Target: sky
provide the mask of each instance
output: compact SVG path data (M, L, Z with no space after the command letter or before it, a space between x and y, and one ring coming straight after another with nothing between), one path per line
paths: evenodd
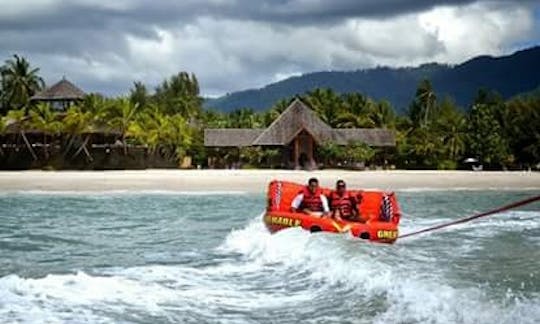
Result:
M366 69L378 66L414 66L429 62L456 64L478 55L505 55L519 49L540 44L540 0L456 0L450 1L426 0L141 0L0 0L0 63L15 54L23 55L32 65L40 68L40 74L50 86L64 76L86 91L112 95L127 94L134 81L141 81L151 89L165 79L181 71L195 72L204 96L216 96L235 91L259 87L291 76L317 71Z

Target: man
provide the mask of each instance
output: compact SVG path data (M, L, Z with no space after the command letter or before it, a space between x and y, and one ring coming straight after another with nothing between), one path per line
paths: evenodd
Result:
M330 194L330 204L332 212L332 217L340 221L359 221L358 200L346 190L346 183L342 180L338 180L336 183L336 190Z
M327 198L323 195L318 182L317 178L312 178L308 180L308 185L301 190L293 200L291 204L291 211L296 212L299 210L305 213L315 216L323 216L328 215L330 211Z

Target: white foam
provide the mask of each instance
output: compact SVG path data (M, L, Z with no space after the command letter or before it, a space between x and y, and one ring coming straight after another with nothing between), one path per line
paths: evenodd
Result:
M252 231L256 225L252 223L246 229L233 232L226 240L222 248L240 252L261 263L280 263L288 270L300 267L309 274L310 282L325 282L329 287L337 283L346 284L352 289L364 292L367 296L386 295L389 308L375 318L375 322L380 323L392 322L399 318L402 322L419 322L442 323L456 322L467 323L482 323L486 322L513 323L517 320L523 323L534 323L540 316L540 295L528 300L510 297L503 301L493 301L485 296L481 288L455 288L446 283L442 270L431 273L417 273L418 268L413 268L394 251L394 247L366 244L359 240L350 241L348 250L343 248L343 242L338 242L337 235L327 234L312 235L297 228L280 232L276 235L261 235L260 230ZM352 254L350 249L357 249ZM406 253L401 256L406 259Z
M108 313L121 314L130 313L135 309L147 314L175 319L171 312L191 313L196 317L211 318L220 314L224 308L239 313L231 321L242 321L242 313L256 312L262 307L274 309L309 303L314 307L325 307L316 303L316 297L338 294L341 289L357 292L353 298L383 299L384 305L371 321L377 323L401 322L422 323L533 323L540 317L540 297L537 293L526 298L516 295L489 298L482 287L465 288L456 286L446 277L444 271L438 271L434 260L427 257L416 260L426 262L421 266L408 260L408 247L370 244L347 236L323 233L311 234L298 228L293 228L270 235L258 216L245 227L231 232L216 251L230 257L218 264L198 268L187 266L157 265L125 268L111 268L100 274L90 275L85 273L49 275L43 278L29 279L13 275L0 278L0 320L66 322L92 322L115 321L102 315ZM287 277L298 274L299 280L273 280L267 276ZM341 321L358 321L348 313L344 311Z

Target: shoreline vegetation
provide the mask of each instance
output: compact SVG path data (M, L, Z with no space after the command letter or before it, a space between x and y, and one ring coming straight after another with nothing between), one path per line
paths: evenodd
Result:
M34 68L22 57L15 55L0 66L0 169L13 170L33 169L56 170L103 170L177 168L235 168L248 169L259 168L278 169L287 168L282 159L282 148L254 146L226 148L206 147L204 141L204 130L211 128L263 129L268 127L287 107L292 98L284 98L266 111L257 112L247 106L228 113L204 109L198 81L194 74L183 72L173 75L151 91L141 82L135 82L127 97L107 98L94 93L75 98L68 96L47 96L43 79L38 74L40 68ZM395 134L396 146L377 148L358 142L343 146L330 142L316 144L315 155L317 168L370 169L436 169L441 170L470 169L471 165L464 163L467 159L481 164L484 170L540 170L540 90L506 100L490 89L478 89L477 97L466 107L460 107L450 98L437 94L429 80L423 80L418 85L405 115L399 115L387 100L375 100L357 92L340 94L330 89L318 88L297 96L304 102L330 127L343 129L360 128L380 128L390 130Z
M309 177L318 177L322 186L333 187L337 179L344 179L350 188L393 190L413 189L422 190L444 190L448 189L479 190L495 189L500 190L540 190L540 173L523 171L426 171L397 170L389 171L367 171L361 172L337 170L311 171L274 170L159 170L100 171L0 171L0 192L44 191L49 192L67 191L72 192L133 191L210 192L239 192L260 193L265 192L270 181L276 179L305 183Z

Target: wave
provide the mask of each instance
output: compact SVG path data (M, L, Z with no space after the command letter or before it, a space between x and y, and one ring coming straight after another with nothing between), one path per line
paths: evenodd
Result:
M501 297L489 293L490 287L458 283L437 267L438 259L427 251L419 249L412 250L410 246L370 244L350 236L323 233L311 234L298 228L289 229L270 235L257 216L244 227L231 231L214 252L223 258L219 263L201 267L174 265L150 265L126 268L117 267L93 272L79 272L68 274L53 274L40 278L25 278L15 275L0 278L0 320L31 322L37 321L102 322L265 322L288 323L295 321L387 323L392 322L421 323L535 323L540 316L540 295L536 292L526 295L509 291ZM517 212L517 216L527 218L532 216L527 212Z
M489 297L481 287L465 288L455 286L444 276L437 272L430 273L406 259L410 254L405 247L373 245L346 235L344 239L334 234L320 234L312 235L297 228L280 232L274 235L263 234L260 223L251 222L246 228L231 232L220 249L240 253L248 257L256 264L282 264L284 271L292 271L300 269L307 274L311 282L323 282L330 290L337 285L344 285L348 288L363 292L358 298L370 298L383 297L386 308L369 320L375 323L385 323L394 321L415 323L419 322L442 323L456 322L467 323L487 323L491 322L504 323L534 323L540 316L540 294L535 294L530 298L509 292L500 300ZM426 255L420 255L421 262L434 261ZM517 214L530 216L530 212L516 212ZM524 227L529 227L531 223L519 224Z

